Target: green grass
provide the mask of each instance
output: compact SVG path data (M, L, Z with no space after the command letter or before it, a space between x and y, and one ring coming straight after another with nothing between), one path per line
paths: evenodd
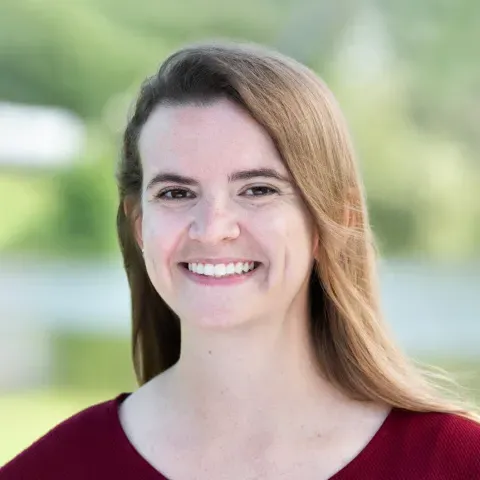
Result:
M53 342L54 367L52 385L44 389L5 393L0 392L0 466L5 463L57 424L70 416L91 405L113 398L122 392L132 391L136 385L130 357L129 339L98 335L75 334L55 331Z
M0 394L0 465L4 464L22 450L28 446L54 426L75 413L93 404L112 398L119 393L115 391L94 391L47 389L49 390L29 391L14 393Z

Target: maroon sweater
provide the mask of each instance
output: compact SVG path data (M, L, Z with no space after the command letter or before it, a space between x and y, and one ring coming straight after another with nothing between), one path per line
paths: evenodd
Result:
M430 413L415 413L394 409L373 438L358 456L330 479L333 480L473 480L480 479L480 424L450 414ZM129 442L121 427L118 414L119 405L128 395L123 393L113 400L90 407L61 423L0 469L0 480L100 480L111 479L134 480L167 480L141 457Z

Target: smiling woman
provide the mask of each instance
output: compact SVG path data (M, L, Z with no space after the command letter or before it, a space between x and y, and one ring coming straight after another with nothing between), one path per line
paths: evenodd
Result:
M434 479L480 478L480 426L474 412L465 404L446 399L395 345L382 318L376 286L376 254L361 182L345 122L331 92L312 71L291 59L258 46L214 43L185 47L168 58L157 73L145 81L126 129L118 179L120 197L117 220L120 244L131 291L133 359L140 389L85 410L55 428L1 470L0 478L78 479L82 478L205 479Z
M299 194L295 190L287 168L268 133L240 106L223 97L205 103L161 107L154 110L145 124L139 137L138 146L146 188L142 195L141 212L134 222L135 241L144 248L145 262L149 280L165 302L183 322L185 328L195 325L228 327L258 320L273 315L282 318L287 310L295 317L304 317L307 306L308 279L313 263L314 236L313 225ZM235 285L238 288L220 289L214 288L199 290L198 285L208 286Z

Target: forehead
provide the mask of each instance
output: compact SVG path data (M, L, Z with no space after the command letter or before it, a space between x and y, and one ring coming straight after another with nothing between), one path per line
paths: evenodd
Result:
M234 170L266 167L275 169L281 173L287 174L286 169L269 135L251 116L240 107L224 99L207 106L186 105L182 106L159 106L151 115L141 131L139 142L139 151L145 173L166 169L201 177L201 175L227 174Z

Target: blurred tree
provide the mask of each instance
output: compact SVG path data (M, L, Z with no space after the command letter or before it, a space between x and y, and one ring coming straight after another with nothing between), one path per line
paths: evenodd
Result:
M150 46L136 37L129 31L119 27L81 1L64 3L51 0L39 2L32 0L2 0L0 7L0 96L13 101L28 103L57 105L69 108L85 118L97 118L107 100L111 95L124 90L140 75L147 71L154 53Z
M184 0L181 5L167 1L160 7L156 0L138 0L134 2L103 0L82 0L64 3L53 0L36 1L32 0L2 0L0 8L0 96L13 101L65 106L85 118L98 118L106 102L111 96L121 92L156 68L162 58L180 43L212 36L225 36L267 42L277 28L284 9L278 9L268 0L252 2L250 8L245 2L226 5L222 0L211 0L207 5L201 0Z
M2 219L2 235L0 235L0 245L4 252L31 251L47 256L103 256L116 250L116 233L115 229L116 209L116 187L114 181L114 167L112 159L117 155L113 143L106 140L108 137L102 127L90 128L89 143L83 156L77 159L73 167L56 171L44 171L6 176L0 184L7 187L0 190L0 200L8 201L16 197L9 215ZM22 225L18 225L19 221L23 220Z
M333 85L351 124L364 173L368 196L372 223L383 246L383 250L390 255L421 255L443 260L449 258L462 259L478 254L478 225L480 218L478 195L480 175L466 152L448 136L424 128L413 121L409 110L410 86L403 72L403 64L398 62L389 43L390 39L382 18L375 10L365 10L351 25L337 51L331 68Z
M323 76L328 75L327 67L345 32L351 22L363 9L364 0L338 0L334 2L328 2L305 0L298 0L292 6L289 17L275 41L275 46L283 52L316 69Z
M76 169L36 182L37 190L49 198L42 206L55 205L46 221L32 222L19 238L12 239L18 247L30 245L50 253L103 252L113 248L115 191L113 180L113 163L118 151L118 136L110 138L105 126L117 133L141 79L155 70L164 56L181 44L205 38L222 37L251 40L272 45L310 65L326 79L340 99L353 128L365 174L372 220L387 254L405 255L417 251L440 257L446 254L457 256L477 254L480 241L480 204L477 197L480 163L476 162L480 145L478 131L480 67L474 56L480 42L478 24L480 4L474 0L455 2L428 0L420 4L411 0L314 2L310 0L247 0L228 4L220 0L184 0L181 4L151 0L124 1L112 0L80 0L64 3L51 0L2 0L0 7L0 98L20 102L59 105L81 114L104 146L99 150L93 149ZM390 63L376 71L378 54L391 53ZM386 35L376 37L370 21L373 13ZM338 63L350 50L350 67ZM360 50L361 38L370 36L370 45ZM360 36L351 36L359 24L363 29ZM455 144L464 141L466 154ZM58 188L52 202L52 185ZM111 225L105 225L105 218L112 218Z
M480 63L478 59L480 52L480 2L476 0L425 0L421 2L414 0L377 0L378 8L383 12L396 52L400 61L408 71L408 79L410 112L414 119L424 128L435 131L443 136L454 138L471 147L476 160L480 164L480 129Z

